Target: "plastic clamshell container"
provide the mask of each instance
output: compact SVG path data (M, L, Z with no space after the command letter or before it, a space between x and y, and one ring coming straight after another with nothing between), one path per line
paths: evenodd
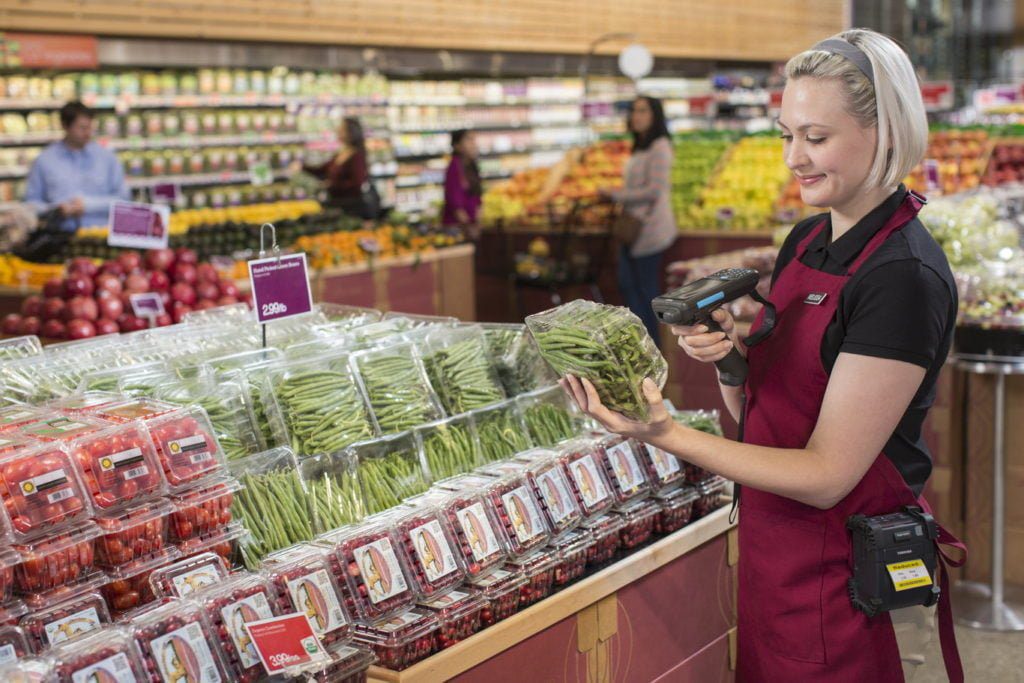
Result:
M213 553L204 553L167 565L156 570L151 575L149 580L153 593L159 597L187 597L202 589L224 580L228 575L228 566L223 558Z
M20 450L0 458L0 494L10 520L13 534L17 541L36 538L46 534L51 535L91 515L92 511L88 496L83 488L75 459L56 444L40 444L39 446Z
M36 335L25 335L16 337L0 340L0 360L10 360L38 355L42 354L42 345L39 339Z
M7 683L57 683L55 668L56 664L52 658L48 657L25 658L8 665L0 666L0 679Z
M140 658L129 629L118 626L105 626L81 638L61 644L50 652L50 656L55 660L58 679L61 683L134 683L148 680L145 669Z
M302 479L305 483L310 498L313 515L314 533L326 533L363 519L366 513L362 490L356 472L356 464L351 454L335 452L303 458L299 464Z
M29 654L29 645L24 631L21 627L9 625L0 626L0 671L2 671L2 667L14 663Z
M632 550L647 542L653 536L656 520L662 508L653 500L638 500L616 510L613 514L620 515L626 524L620 532L623 549Z
M371 415L379 433L383 435L399 433L420 425L443 419L445 415L438 398L428 379L424 366L415 345L411 343L401 343L357 352L351 356L351 362L370 408Z
M325 644L350 640L352 632L352 622L344 606L344 597L332 573L325 548L310 544L302 544L271 555L264 559L262 572L274 587L278 607L281 613L301 612L305 614L313 630Z
M467 578L473 578L484 575L493 568L501 565L508 557L507 540L503 528L484 494L471 487L454 491L439 491L427 495L423 504L438 510L448 522L455 538L454 548L461 557Z
M651 487L643 468L638 451L633 441L619 435L609 434L598 438L597 444L600 449L601 461L614 496L619 506L650 494Z
M554 578L554 586L560 588L582 577L585 572L587 564L587 556L596 543L593 533L585 529L574 529L553 543L549 546L558 553L558 562L555 567Z
M150 398L140 397L102 406L91 411L93 415L108 421L118 423L124 423L136 420L148 420L175 410L180 407L175 404Z
M232 505L235 494L241 489L241 485L236 479L226 476L204 481L200 487L171 496L170 500L174 508L169 518L169 535L171 543L177 543L209 535L230 525L233 520Z
M368 668L377 661L376 656L369 647L340 642L326 647L327 653L331 658L331 664L321 671L307 674L314 683L366 683Z
M686 481L686 470L683 462L659 448L643 442L635 441L648 478L652 485L652 489L656 492L665 491L679 486Z
M603 455L595 441L588 439L575 439L563 443L559 448L559 457L564 464L569 475L569 480L586 519L592 519L601 515L610 510L617 502L603 464Z
M103 596L99 592L91 591L41 610L35 610L21 620L20 625L25 631L31 650L37 654L67 641L81 637L111 622L111 617Z
M550 539L550 532L544 519L539 503L524 475L520 474L510 474L496 480L485 490L488 501L508 540L509 555L513 558L523 557L548 543Z
M88 415L101 408L124 401L126 397L116 392L98 391L88 391L52 400L45 404L45 408L69 415Z
M384 619L411 607L419 596L409 577L410 571L406 565L397 536L387 519L370 520L324 535L319 540L333 550L330 559L333 574L339 583L345 582L346 606L350 614L367 621Z
M15 590L22 595L40 594L57 588L71 586L85 581L93 574L95 563L93 542L101 533L99 527L88 520L72 527L62 529L59 533L40 540L16 544L12 547L22 558L22 562L15 567Z
M100 528L103 534L95 541L96 563L100 566L106 568L119 566L151 556L166 546L168 537L168 521L175 508L166 499L156 499L122 511L95 517L94 521Z
M211 627L211 633L218 634L219 646L223 652L229 680L243 682L256 681L264 674L260 659L244 625L249 622L271 618L279 614L276 608L273 589L265 578L254 574L239 574L212 586L195 595L194 599L201 604Z
M211 552L221 557L231 566L237 564L239 553L240 545L248 533L244 526L237 522L215 531L209 534L197 537L178 543L177 547L181 553L182 557L189 557L207 552Z
M615 559L622 547L621 531L625 526L626 522L621 516L610 513L588 521L583 524L583 528L591 532L594 538L594 545L588 550L587 561L588 570L605 566Z
M379 666L395 671L401 671L437 652L437 634L440 628L440 621L437 616L418 609L411 609L386 619L380 620L367 624L357 624L356 629L355 640L371 648L377 656Z
M5 537L0 543L0 605L6 604L12 599L15 576L15 568L21 563L22 559L20 555L9 547L6 547L9 537ZM0 514L0 521L5 520ZM0 523L0 527L4 526Z
M507 475L517 475L522 474L525 470L525 465L523 462L511 461L500 461L502 462L491 463L475 469L473 473L480 476L489 477L493 479L503 477Z
M723 497L727 486L727 480L719 476L715 476L702 482L696 487L699 495L698 499L694 504L694 518L698 519L709 514L721 506Z
M483 464L480 449L471 417L467 414L454 417L413 428L427 470L432 480L441 480L469 471Z
M552 447L565 440L576 436L582 425L578 410L561 387L554 385L521 395L515 399L516 406L528 430L531 441L537 446Z
M441 623L438 635L438 645L440 649L445 649L473 635L481 630L481 613L488 602L473 589L462 588L442 594L428 601L422 601L416 606L420 609L428 611L437 615Z
M433 485L431 489L452 492L459 492L477 490L481 490L485 487L493 483L493 477L475 474L462 474L437 481Z
M545 519L554 537L560 536L579 525L585 517L576 493L569 482L570 476L560 459L552 453L542 452L525 466L526 475L541 506Z
M126 508L146 499L165 494L167 488L162 469L148 432L142 423L137 422L113 426L87 435L68 443L68 449L75 457L95 509L100 513Z
M354 444L345 451L354 458L367 512L373 514L387 510L401 504L405 500L428 490L429 484L422 467L418 443L410 430L372 440Z
M467 585L477 590L486 602L481 614L481 625L485 627L495 624L513 615L518 612L520 603L520 590L527 584L527 580L520 570L498 569L486 575L469 581Z
M156 553L124 565L106 570L106 582L99 588L113 616L117 617L154 601L157 597L151 589L150 577L155 571L176 561L181 557L180 552L171 545Z
M146 669L150 674L149 680L156 683L168 681L199 682L229 680L221 652L210 636L213 631L202 608L192 601L168 598L131 615L131 632Z
M17 429L23 425L27 425L53 415L50 411L22 405L7 406L9 407L0 408L0 432Z
M205 411L196 405L172 411L149 419L146 423L171 492L176 493L195 485L225 468L225 457L214 435L214 430Z
M516 406L516 401L512 399L491 406L470 412L478 438L482 459L487 462L495 462L514 457L517 453L527 450L533 445L528 428Z
M38 442L12 432L0 436L0 457L36 445Z
M684 527L693 519L695 502L701 497L694 487L685 486L667 491L656 495L652 500L658 504L660 510L655 521L655 533L662 534L668 534Z
M537 602L549 596L553 592L555 571L560 559L559 552L551 548L543 548L525 557L509 561L506 566L514 570L521 572L526 579L526 583L520 588L520 609L524 608Z
M466 575L462 555L458 550L458 542L447 515L443 510L428 504L396 509L391 516L396 536L403 553L413 581L419 594L425 599L437 595L462 583Z
M70 441L105 428L110 423L86 416L71 416L59 414L54 414L42 419L20 427L19 432L23 435L42 442L58 443Z

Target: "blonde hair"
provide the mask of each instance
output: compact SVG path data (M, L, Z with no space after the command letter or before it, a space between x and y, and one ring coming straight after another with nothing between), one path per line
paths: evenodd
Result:
M885 35L867 29L851 29L832 37L847 41L865 54L871 65L874 76L874 83L852 62L844 57L821 49L812 49L794 56L786 65L786 79L806 77L838 80L841 84L846 96L848 112L865 128L877 127L877 142L874 160L867 179L868 186L896 187L924 157L928 139L928 124L916 74L908 56L898 44Z

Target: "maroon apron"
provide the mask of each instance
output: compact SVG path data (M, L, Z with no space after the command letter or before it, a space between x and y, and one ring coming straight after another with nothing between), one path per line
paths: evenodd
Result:
M852 573L852 543L845 523L852 514L874 516L898 511L907 504L928 508L923 498L917 498L887 456L880 454L857 486L836 506L826 511L780 496L743 486L739 531L740 544L738 620L739 651L737 680L746 682L807 681L894 683L903 681L900 655L888 612L870 618L852 606L846 584ZM749 370L746 391L744 442L776 448L804 449L818 419L829 377L821 361L821 341L835 314L842 288L884 241L916 216L922 202L911 193L872 239L844 275L833 275L805 266L800 259L826 222L820 222L798 246L795 257L780 273L769 297L777 310L775 331L748 350ZM963 680L949 609L947 572L942 568L939 612L940 632L947 669L952 682ZM939 542L965 549L956 539L940 528ZM762 310L753 328L760 329L764 314Z

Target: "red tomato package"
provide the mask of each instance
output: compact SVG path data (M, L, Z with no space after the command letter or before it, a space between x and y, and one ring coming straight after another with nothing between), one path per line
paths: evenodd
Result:
M51 443L64 443L105 428L109 423L88 417L84 417L61 415L53 415L20 427L19 433L36 440Z
M96 541L96 563L105 568L120 566L130 562L151 556L162 549L167 544L168 532L168 520L174 509L172 505L164 499L158 499L106 516L97 516L94 520L104 533Z
M211 481L203 487L172 496L170 500L174 506L174 510L170 517L170 534L171 542L178 543L196 538L208 536L226 527L233 521L232 506L234 495L242 487L238 481L229 477L222 477Z
M147 420L175 410L180 406L174 404L147 398L135 398L92 408L91 413L99 418L116 423L125 423L137 420Z
M224 470L225 459L205 410L196 406L191 406L148 419L146 423L172 493L178 492L197 485L205 479Z
M21 555L23 562L15 567L15 590L22 595L38 594L79 583L88 578L94 573L95 558L93 542L101 534L98 526L88 520L39 541L16 544L12 548Z
M21 540L30 539L57 532L62 528L91 515L92 510L86 493L81 484L74 458L55 444L41 444L37 447L23 449L0 457L0 495L16 539Z
M117 618L130 611L153 602L157 597L153 591L150 578L156 571L177 561L181 556L179 551L173 547L167 547L155 554L106 571L108 581L101 586L100 591L106 600L112 614Z
M45 418L49 413L43 410L26 406L16 406L0 407L0 432L10 431Z
M143 500L164 494L166 489L161 466L146 428L142 423L130 423L123 425L118 425L84 436L72 442L69 447L76 458L95 507L100 512L122 509Z

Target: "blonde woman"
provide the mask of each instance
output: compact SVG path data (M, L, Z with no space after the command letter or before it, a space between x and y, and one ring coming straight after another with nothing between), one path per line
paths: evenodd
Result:
M915 72L906 54L888 37L869 31L851 29L790 59L778 127L784 142L784 161L798 180L804 203L832 209L798 224L781 250L769 300L776 310L774 327L761 315L747 344L738 338L732 318L722 310L714 315L725 332L709 332L704 326L675 328L679 344L693 358L706 363L722 359L734 346L748 359L749 377L745 387L720 387L733 418L743 418L744 438L740 444L674 424L653 381L643 383L654 417L649 424L634 423L602 406L591 383L569 376L562 381L583 409L613 431L632 436L740 483L739 681L808 681L893 683L911 678L934 629L935 611L924 603L870 616L855 607L847 591L853 569L849 517L897 513L905 506L928 506L920 496L931 471L931 460L921 437L921 426L934 399L936 379L950 347L957 304L954 282L944 254L915 216L923 201L899 183L925 154L927 123ZM938 609L944 656L951 681L963 680L945 592ZM943 530L938 541L963 547ZM939 576L925 574L929 583L940 584Z

